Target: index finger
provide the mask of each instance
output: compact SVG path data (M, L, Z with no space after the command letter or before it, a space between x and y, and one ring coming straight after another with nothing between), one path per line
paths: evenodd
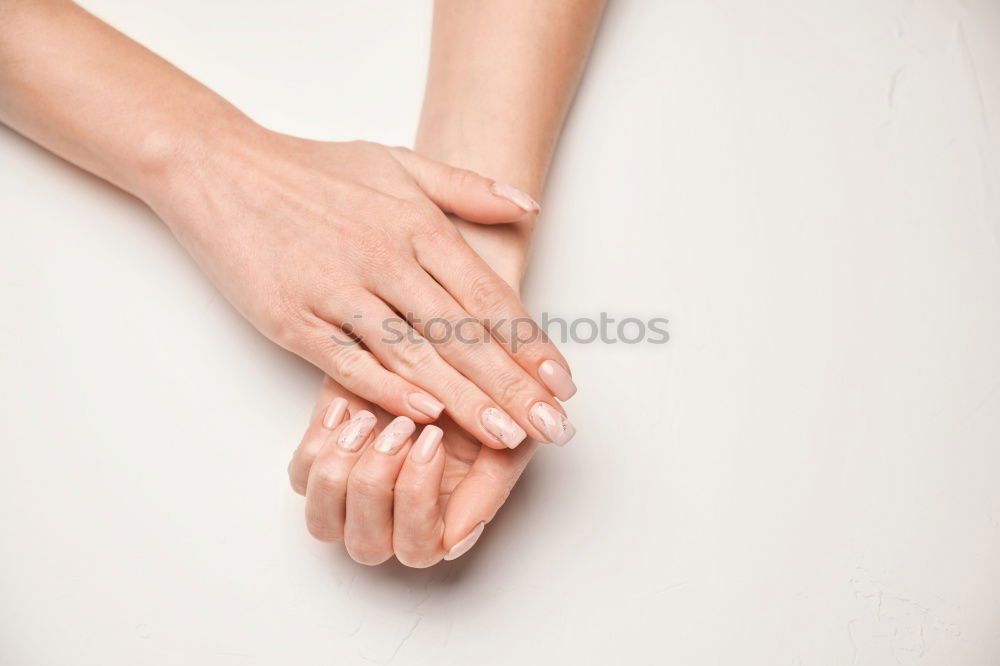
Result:
M487 265L485 261L467 245L456 229L455 235L444 249L439 246L422 248L418 238L414 240L418 263L435 278L470 315L484 324L492 336L529 375L551 391L552 395L561 400L568 400L576 391L566 359L525 309L517 293Z

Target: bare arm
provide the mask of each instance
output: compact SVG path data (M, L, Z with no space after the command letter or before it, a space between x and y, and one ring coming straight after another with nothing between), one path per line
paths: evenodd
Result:
M0 120L58 155L136 195L146 197L153 171L208 143L208 139L224 124L231 129L249 121L227 101L151 52L71 2L63 0L1 0L0 5Z
M51 150L143 199L166 223L229 300L263 333L386 410L422 422L434 421L444 410L485 445L513 449L527 436L545 440L528 413L537 402L558 407L539 370L548 361L564 366L566 361L547 340L512 345L510 336L498 335L475 347L462 343L469 322L518 320L527 316L515 292L468 245L442 211L488 224L528 218L535 208L531 198L516 188L421 157L411 151L364 142L320 142L279 134L258 125L212 91L68 0L0 0L0 120ZM427 329L444 320L453 336ZM345 323L366 345L359 345L344 331Z
M604 5L603 0L437 0L435 5L432 48L424 103L416 148L436 159L458 159L468 168L486 173L500 172L509 181L536 196L540 194L562 126L584 66Z
M491 173L540 198L563 123L576 90L605 5L604 0L553 0L541 2L530 0L436 0L434 16L432 45L424 103L415 146L422 154L482 173ZM509 283L518 288L525 268L534 220L533 215L519 224L497 229L458 223L467 239Z
M416 144L418 151L485 173L493 173L538 197L541 193L557 140L603 8L603 2L566 0L438 0L435 10L433 45L423 113ZM444 558L453 559L467 551L499 510L536 450L532 443L508 452L483 448L451 421L438 421L444 433L428 425L411 449L404 447L387 458L376 451L360 458L347 458L338 452L337 434L348 400L352 414L373 407L328 378L324 383L309 426L288 468L293 489L307 496L307 522L312 533L320 539L344 539L348 552L361 563L376 564L394 555L407 566L428 566ZM473 248L515 289L519 288L528 250L534 216L516 224L484 226L457 219L456 223ZM370 481L373 469L381 469L377 492L359 493L340 480L352 478L356 475ZM572 436L572 427L557 415L549 423L564 442ZM568 375L557 381L563 399L575 390ZM345 505L370 518L364 522L339 508ZM391 417L379 413L381 424L386 425Z

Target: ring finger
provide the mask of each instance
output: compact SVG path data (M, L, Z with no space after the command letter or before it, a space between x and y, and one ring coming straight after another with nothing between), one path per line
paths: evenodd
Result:
M323 541L337 541L344 537L346 498L349 477L366 444L370 441L376 422L375 415L363 409L332 431L313 462L306 485L306 521L309 532L317 539Z
M524 432L503 408L474 383L440 356L435 346L426 340L376 296L369 294L358 304L366 316L356 316L341 324L344 330L360 338L366 348L386 369L419 386L443 402L450 416L458 425L491 448L515 448L524 438ZM320 313L337 326L333 313ZM541 438L539 434L532 432L533 437Z
M361 564L378 565L393 555L392 533L393 529L393 491L397 476L409 450L410 438L415 428L414 422L406 417L398 417L385 427L371 446L367 447L353 468L347 483L346 520L344 527L344 537L345 547L352 558Z

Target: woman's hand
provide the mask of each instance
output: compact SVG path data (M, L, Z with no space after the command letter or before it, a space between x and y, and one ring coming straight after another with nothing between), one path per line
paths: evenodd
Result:
M383 429L392 421L392 416L354 395L327 376L324 381L308 427L288 466L292 489L307 497L306 516L309 532L322 541L344 540L348 553L360 563L379 564L394 555L406 566L427 567L443 559L454 559L472 547L484 527L503 505L537 447L531 441L511 451L486 448L446 417L439 421L441 440L438 453L428 459L421 453L435 441L435 426L426 426L408 455L403 449L411 444L405 443L390 459L370 446L371 436L364 441L370 452L345 452L339 443L347 410L355 417L364 410L374 414ZM470 245L517 292L524 271L531 231L527 225L479 225L455 218L454 225ZM574 433L572 426L565 422L568 437ZM377 506L378 510L358 509Z
M527 434L547 439L539 424L551 424L562 412L552 396L567 398L565 362L554 347L538 335L515 294L466 245L440 210L444 209L480 222L505 222L530 216L538 206L523 192L400 150L369 143L328 143L304 140L264 130L213 92L68 0L0 4L0 120L69 160L143 199L161 216L228 297L265 335L309 360L355 392L393 412L426 423L445 409L464 428L491 447L515 447Z
M406 416L394 419L382 410L366 411L366 405L327 377L324 383L308 428L289 466L289 478L295 491L306 497L306 524L312 536L326 542L343 540L348 554L359 563L375 566L395 555L400 562L411 567L428 567L442 560L456 559L470 549L508 496L537 447L532 441L512 451L484 448L448 418L419 430Z
M326 143L277 134L237 120L222 126L208 149L164 142L162 159L153 161L144 196L234 305L267 337L318 366L352 393L389 411L422 423L434 421L444 408L457 424L487 446L514 448L528 435L538 440L563 444L571 430L554 395L566 400L572 393L564 359L531 320L514 291L470 248L442 209L485 224L520 219L538 210L530 196L475 174L423 158L408 150L364 142Z

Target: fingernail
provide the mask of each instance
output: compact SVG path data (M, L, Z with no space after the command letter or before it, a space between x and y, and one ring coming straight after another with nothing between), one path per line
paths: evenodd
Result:
M411 393L408 398L408 403L411 408L424 415L432 419L438 418L446 405L425 393Z
M415 425L413 421L406 417L398 417L391 422L379 435L374 442L374 449L380 453L391 455L396 453L415 430Z
M529 411L529 419L533 425L541 431L551 443L561 446L566 444L575 434L576 430L563 414L547 403L537 401Z
M331 401L326 411L323 421L323 426L327 429L332 429L341 423L348 406L346 399L338 397Z
M570 375L563 366L556 362L551 360L547 360L539 366L539 377L552 393L557 398L562 401L566 401L576 393L577 388Z
M338 440L338 446L346 451L355 452L360 448L374 427L377 420L374 414L366 410L362 410L353 416L353 417L343 429Z
M444 560L448 561L456 559L464 554L473 547L481 535L485 527L485 521L480 521L469 534L453 546L444 557Z
M526 437L526 432L509 416L499 409L491 407L484 410L481 420L485 429L507 447L512 449L517 447Z
M528 194L510 185L504 183L494 182L490 187L491 191L494 195L507 200L516 205L526 212L536 212L540 211L540 205Z
M414 445L411 451L411 458L414 462L421 463L429 462L433 457L442 439L443 433L442 429L433 425L426 425Z

